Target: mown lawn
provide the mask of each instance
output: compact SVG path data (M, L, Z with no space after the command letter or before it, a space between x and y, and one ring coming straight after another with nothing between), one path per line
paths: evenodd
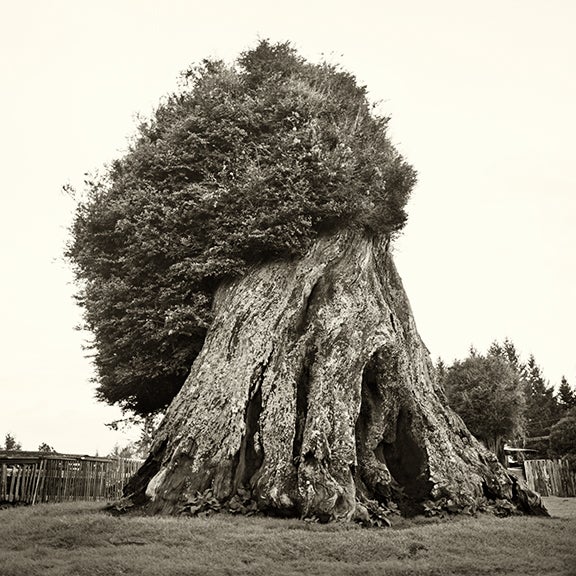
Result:
M353 525L322 525L300 521L218 515L207 518L168 518L125 516L115 517L101 511L102 504L81 503L0 509L0 576L121 575L137 576L180 575L358 575L523 575L576 575L576 499L550 498L546 501L553 518L516 517L503 519L486 516L433 522L423 520L399 521L393 529L366 529Z

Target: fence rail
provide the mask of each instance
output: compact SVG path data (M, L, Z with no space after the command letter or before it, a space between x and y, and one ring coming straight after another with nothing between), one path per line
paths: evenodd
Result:
M0 502L36 504L43 502L60 502L82 500L113 500L121 497L123 487L141 465L141 461L133 460L61 455L52 454L28 456L19 454L8 456L0 455Z
M553 496L572 497L576 496L576 475L570 471L569 465L567 461L558 459L559 460L528 460L524 461L524 466L527 484L529 488L537 492L543 496Z

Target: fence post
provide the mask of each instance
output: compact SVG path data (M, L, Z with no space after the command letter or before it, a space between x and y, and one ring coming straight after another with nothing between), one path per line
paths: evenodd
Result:
M38 466L37 464L36 476L33 494L31 505L35 505L38 494L39 487L40 483L40 479L42 475L44 463L45 463L45 458L41 458Z

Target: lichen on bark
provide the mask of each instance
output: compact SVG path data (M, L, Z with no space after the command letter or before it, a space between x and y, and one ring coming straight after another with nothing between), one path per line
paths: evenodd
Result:
M213 322L185 385L171 404L158 431L148 460L124 491L127 497L158 513L177 513L206 490L223 505L247 493L259 510L270 514L313 517L323 521L362 519L397 506L406 514L438 509L474 511L488 500L510 502L510 509L544 514L539 498L517 484L447 406L443 392L437 384L428 351L418 335L410 306L391 256L387 239L348 231L319 239L302 259L255 266L242 278L220 286L215 297Z

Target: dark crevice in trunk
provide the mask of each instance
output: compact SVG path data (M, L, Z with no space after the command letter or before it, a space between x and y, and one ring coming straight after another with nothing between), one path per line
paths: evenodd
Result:
M235 475L235 488L251 486L253 477L258 473L263 461L263 452L259 437L260 433L259 421L262 410L262 395L261 386L258 387L249 401L246 409L245 422L246 428L241 443Z
M422 439L415 432L416 428L413 424L409 401L400 384L399 375L399 361L393 346L387 345L376 351L364 368L362 380L361 405L356 425L356 442L358 454L360 477L364 486L370 491L372 497L385 504L392 500L396 501L404 514L412 514L418 511L417 503L426 500L432 490L432 484L429 480L428 462Z
M123 488L123 496L132 498L134 504L139 505L145 503L148 499L145 494L147 485L150 481L160 470L165 451L167 444L166 438L161 443L156 450L150 453L144 463L140 468L137 474L134 475Z
M236 320L233 327L231 331L230 337L228 345L227 356L228 361L231 359L233 352L238 343L238 334L245 320L245 315L240 315Z
M295 432L293 442L292 455L294 464L298 467L301 457L301 451L306 423L308 410L308 405L311 369L314 363L316 351L314 347L310 347L306 352L303 359L301 370L296 382L296 413Z
M381 367L382 360L380 351L377 351L370 359L364 368L362 375L361 402L360 410L355 426L355 436L358 464L358 473L361 491L365 495L387 505L391 497L392 479L384 458L378 458L375 451L383 436L387 437L394 428L389 422L395 419L397 408L394 401L387 392L385 383L382 378L383 374Z
M295 334L300 337L305 331L307 326L308 320L310 313L310 309L320 290L321 281L319 279L312 287L307 297L301 312L297 320L295 327Z
M482 487L483 495L489 500L496 500L502 497L501 489L499 487L490 485L489 478L485 478L482 483Z
M264 459L263 450L260 439L260 418L262 411L262 384L273 352L270 352L266 361L262 363L258 374L253 380L253 384L250 390L244 416L245 428L240 447L236 457L236 462L234 478L234 486L235 490L242 487L250 488L253 484Z
M419 504L429 497L433 486L429 478L429 472L427 455L423 447L423 439L416 437L410 412L402 408L397 416L395 440L391 442L382 441L376 451L377 457L385 461L394 479L402 489L402 497L398 503L403 513L409 515L421 512Z

